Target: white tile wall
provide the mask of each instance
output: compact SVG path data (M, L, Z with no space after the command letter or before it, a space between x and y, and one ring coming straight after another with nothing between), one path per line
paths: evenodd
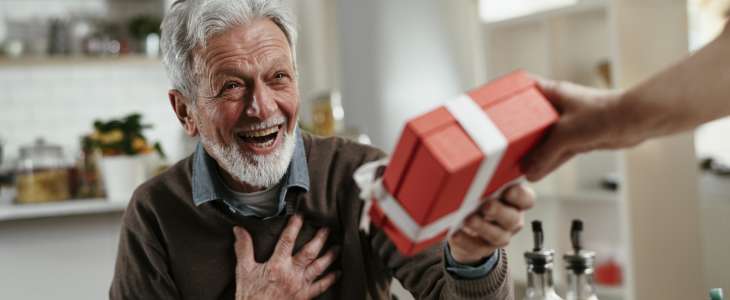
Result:
M150 142L159 141L173 162L189 154L189 149L180 149L185 135L169 103L167 96L170 84L159 59L143 64L104 63L77 65L66 64L0 67L0 136L6 140L5 158L18 156L19 147L31 144L36 138L42 138L51 143L61 145L70 159L79 148L80 136L93 132L93 121L122 117L137 112L143 114L142 123L152 124L153 128L146 130L144 134Z

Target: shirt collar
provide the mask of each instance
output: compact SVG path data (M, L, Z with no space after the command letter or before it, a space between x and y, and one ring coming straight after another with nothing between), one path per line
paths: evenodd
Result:
M230 197L218 177L216 172L217 162L207 153L200 140L196 147L193 159L192 174L192 190L194 205L199 206L204 203L214 200L222 200L230 206L245 215L258 215ZM299 127L295 127L295 148L290 162L287 171L282 179L283 183L279 195L279 213L283 210L285 203L284 199L289 188L297 186L309 191L309 178L307 160L302 137Z

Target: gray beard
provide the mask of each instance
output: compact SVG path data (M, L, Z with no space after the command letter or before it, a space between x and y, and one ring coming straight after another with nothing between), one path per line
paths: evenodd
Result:
M246 152L235 142L239 137L232 133L231 137L232 144L219 145L206 137L202 129L199 131L201 140L212 152L212 154L224 168L238 180L254 187L265 189L274 186L282 179L286 172L292 157L295 145L295 137L286 130L286 122L278 133L282 135L280 143L273 152L265 154L257 154ZM256 126L263 128L269 127L272 125L266 126L265 121L264 126Z

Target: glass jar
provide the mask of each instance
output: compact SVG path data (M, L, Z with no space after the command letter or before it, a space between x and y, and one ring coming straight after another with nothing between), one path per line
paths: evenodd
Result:
M313 103L314 134L322 136L331 136L342 133L344 129L344 111L342 107L341 97L339 92L333 91L334 92L323 93L314 98Z
M70 192L69 171L64 160L62 148L58 146L46 144L43 139L38 139L34 145L20 148L20 158L16 169L17 203L37 203L66 200L70 198Z

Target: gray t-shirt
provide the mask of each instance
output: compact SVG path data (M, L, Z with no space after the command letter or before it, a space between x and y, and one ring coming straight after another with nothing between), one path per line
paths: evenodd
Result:
M273 186L261 191L250 193L243 193L232 190L223 182L223 185L231 196L237 201L245 205L260 216L267 217L277 214L279 207L279 202L278 195L280 188L280 184Z

